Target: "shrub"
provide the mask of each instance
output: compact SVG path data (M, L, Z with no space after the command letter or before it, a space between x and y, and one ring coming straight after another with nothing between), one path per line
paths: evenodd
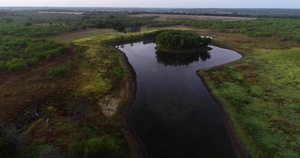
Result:
M294 36L294 42L300 43L300 36L296 36L295 38Z
M75 67L75 63L72 61L68 61L67 66L69 69L73 69Z
M84 155L88 157L93 157L97 158L98 157L105 158L109 158L120 157L118 156L119 152L119 148L115 143L114 139L107 137L104 137L100 138L93 138L87 141L86 144L86 145L83 151Z
M66 74L67 73L67 69L63 67L64 68L51 68L48 72L47 74L50 76L61 76Z
M82 47L79 47L78 51L81 53L82 53L86 50Z
M22 58L12 58L12 60L6 64L7 67L10 72L15 72L20 70L21 69L26 67L27 65L26 61Z
M82 59L83 59L84 55L81 53L82 54L77 54L76 57L76 61L78 61Z
M39 59L37 58L31 58L26 60L28 66L34 66L38 64L39 63Z
M7 68L6 62L2 61L0 61L0 70L6 70Z
M119 77L119 78L123 78L123 69L119 67L117 67L113 69L113 73Z
M68 146L68 150L67 155L69 157L75 158L73 157L80 157L99 158L113 158L122 157L119 151L120 151L120 147L119 147L116 142L113 138L106 136L104 136L100 138L92 138L86 141L84 141L73 143Z

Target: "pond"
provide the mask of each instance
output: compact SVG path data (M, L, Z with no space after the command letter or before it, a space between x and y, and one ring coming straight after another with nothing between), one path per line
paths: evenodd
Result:
M188 54L174 54L155 51L156 43L146 42L139 42L117 46L117 47L126 54L129 62L133 67L136 73L137 88L136 99L132 108L129 120L137 134L145 146L149 158L186 157L190 158L195 157L231 157L236 157L236 153L232 144L224 118L216 102L211 96L199 77L197 76L196 71L234 61L243 57L234 51L210 45L211 50L203 52Z

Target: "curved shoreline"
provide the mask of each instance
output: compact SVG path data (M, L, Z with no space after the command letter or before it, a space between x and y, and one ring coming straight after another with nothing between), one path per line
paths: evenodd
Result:
M224 107L225 107L220 99L218 98L213 94L212 95L212 90L209 86L207 82L204 77L199 72L205 69L199 69L201 70L197 70L196 73L201 80L204 85L208 91L210 95L216 102L224 118L224 121L227 127L228 132L230 137L233 144L233 146L237 154L237 157L242 158L251 158L251 155L247 151L244 144L242 142L235 126L231 119L231 117ZM213 45L223 48L232 50L242 55L242 59L237 59L239 60L243 59L245 56L245 54L238 51L224 46L217 43L213 43ZM227 63L223 64L214 66L212 67L215 67L227 64L229 63ZM230 63L235 61L233 61L229 62Z
M144 145L140 139L137 135L134 129L129 121L129 119L132 107L136 97L137 86L136 79L136 73L132 66L129 62L127 57L124 52L120 51L119 49L115 48L122 55L122 59L125 65L125 67L128 71L129 78L125 81L125 85L124 86L129 88L130 96L131 96L128 101L127 99L123 107L122 114L122 119L124 124L125 130L129 133L126 133L125 137L126 139L129 143L130 147L133 152L133 156L137 158L147 158L147 153Z
M222 102L216 96L212 94L212 89L208 86L207 82L204 77L200 74L199 75L198 71L202 71L198 69L197 73L196 73L199 77L204 85L208 91L210 95L217 103L224 118L224 121L227 127L228 132L230 137L233 144L233 146L237 155L237 157L242 158L251 158L240 138L240 137L237 132L237 130L232 121L230 115L229 115L224 107Z
M126 66L126 68L130 74L130 78L126 82L130 84L130 90L132 98L130 98L130 102L126 102L125 108L122 113L122 115L126 130L129 132L126 136L126 140L131 144L134 152L134 156L140 158L147 158L147 155L146 150L144 145L137 135L135 131L129 121L128 122L132 106L135 100L137 87L136 86L136 73L134 69L130 63L129 62L127 57L125 53L120 50L116 48L122 55L123 60L124 59ZM210 95L216 102L217 103L224 118L224 121L226 125L228 134L229 134L234 149L236 153L236 156L240 158L248 158L252 157L250 156L241 140L239 134L238 136L237 130L233 123L229 114L224 107L222 102L216 96L212 94L212 89L208 86L207 82L204 77L200 74L198 72L202 70L198 70L196 73L208 91ZM236 52L242 55L241 59L245 57L242 53ZM212 66L214 67L219 66L221 65L215 65L217 66ZM229 62L230 63L235 61L233 61ZM225 64L220 64L223 65Z

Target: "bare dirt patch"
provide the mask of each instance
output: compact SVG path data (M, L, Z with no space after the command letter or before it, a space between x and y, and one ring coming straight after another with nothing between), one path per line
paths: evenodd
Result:
M98 105L100 105L102 111L105 116L108 117L112 116L117 110L122 100L123 97L124 99L125 94L125 90L121 90L119 95L116 96L112 95L108 95L101 99L98 103Z

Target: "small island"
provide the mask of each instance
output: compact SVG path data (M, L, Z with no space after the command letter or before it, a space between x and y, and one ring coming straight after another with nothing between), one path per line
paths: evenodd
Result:
M156 49L160 51L167 52L178 53L189 52L189 53L193 52L206 51L210 49L210 48L206 47L212 42L212 38L202 37L197 34L191 32L179 30L168 30L162 32L156 36L156 43L157 45Z

